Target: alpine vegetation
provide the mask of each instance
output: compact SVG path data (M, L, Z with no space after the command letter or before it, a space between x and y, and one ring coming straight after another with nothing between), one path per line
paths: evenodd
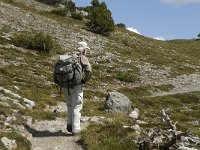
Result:
M26 33L17 34L16 33L12 39L12 43L16 46L28 49L35 50L42 53L48 53L53 49L54 45L54 43L52 37L41 32L36 33L34 32L24 32Z
M181 40L168 40L164 41L152 39L128 30L123 23L115 25L111 12L105 2L95 0L91 1L92 6L76 7L75 1L57 0L0 0L0 7L0 123L0 149L33 150L40 149L44 150L55 149L69 150L73 149L80 150L84 149L93 150L107 150L114 149L119 150L178 149L200 149L200 52L199 39Z

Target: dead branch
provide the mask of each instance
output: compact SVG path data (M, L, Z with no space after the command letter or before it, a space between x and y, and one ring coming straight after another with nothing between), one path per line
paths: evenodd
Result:
M166 150L173 149L173 150L177 149L192 150L197 150L194 148L198 145L200 145L200 138L193 135L188 131L184 132L180 131L177 130L176 123L174 125L173 122L170 118L166 113L164 109L160 111L161 116L163 120L170 128L170 130L163 130L157 127L147 130L145 139L142 139L144 140L138 142L138 144L139 150L145 150L158 148L161 150Z
M164 120L172 129L176 136L177 132L176 123L174 125L172 122L167 114L166 114L164 109L161 110L161 115Z
M184 142L188 142L188 143L192 142L196 144L196 145L200 143L200 138L196 137L190 133L189 132L185 132L177 131L176 124L177 123L173 124L172 122L167 114L166 114L164 109L161 110L161 115L164 121L170 126L172 130L171 130L173 134L174 135L172 139L170 139L170 141L160 146L160 148L164 150L165 149L167 149L178 142L176 142L178 138L180 140L182 141L184 138L183 145L184 143ZM182 140L181 137L184 137Z

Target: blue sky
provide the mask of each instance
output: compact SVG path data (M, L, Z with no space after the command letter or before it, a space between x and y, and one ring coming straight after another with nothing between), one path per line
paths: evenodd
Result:
M200 32L200 0L99 0L100 2L104 1L112 12L112 16L116 24L119 23L124 23L128 29L132 31L137 32L147 37L162 39L168 40L173 39L188 39L197 38L197 36ZM91 0L75 0L76 6L87 6L91 5Z

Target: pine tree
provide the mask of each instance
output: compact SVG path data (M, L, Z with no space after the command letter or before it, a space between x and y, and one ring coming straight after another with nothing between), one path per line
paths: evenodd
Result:
M200 40L200 33L197 35Z
M92 0L91 4L92 4L93 7L97 7L100 6L100 2L97 0Z
M89 22L87 23L87 27L93 32L105 35L109 35L112 30L113 32L115 25L112 16L111 10L107 9L107 6L105 2L102 2L99 6L98 2L99 4L98 0L93 0L92 3L93 7L92 7L90 12L89 13Z

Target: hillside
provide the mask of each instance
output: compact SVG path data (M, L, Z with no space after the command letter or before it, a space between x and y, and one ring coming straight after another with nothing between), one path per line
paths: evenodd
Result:
M148 129L159 128L165 130L169 128L162 120L159 113L164 108L174 123L176 122L177 129L183 131L190 131L193 135L200 136L200 41L195 39L187 40L180 40L160 41L145 37L121 28L116 27L115 31L109 36L103 36L87 31L84 24L88 20L78 21L67 16L63 17L50 13L56 7L43 4L33 0L15 0L12 2L8 0L0 0L0 92L0 138L5 137L16 140L17 149L90 149L136 149L138 141L145 139ZM92 65L93 71L93 77L89 83L84 87L84 107L82 113L82 125L84 130L79 137L66 136L58 130L65 130L65 120L66 110L64 100L59 97L59 92L53 82L53 69L57 56L66 52L73 51L77 48L77 44L82 38L87 42L91 49L88 53L88 57ZM37 51L22 48L14 46L11 39L16 34L25 32L32 33L37 32L41 32L52 37L57 45L49 54L38 53ZM132 119L128 115L111 113L107 113L102 110L106 98L106 94L112 91L117 91L127 96L132 102L132 110L137 107L140 112L139 119ZM128 129L123 126L139 125L139 135L136 129ZM1 139L0 144L0 149L6 149ZM192 148L200 148L199 143ZM67 142L69 147L65 147ZM57 113L53 113L55 109Z

